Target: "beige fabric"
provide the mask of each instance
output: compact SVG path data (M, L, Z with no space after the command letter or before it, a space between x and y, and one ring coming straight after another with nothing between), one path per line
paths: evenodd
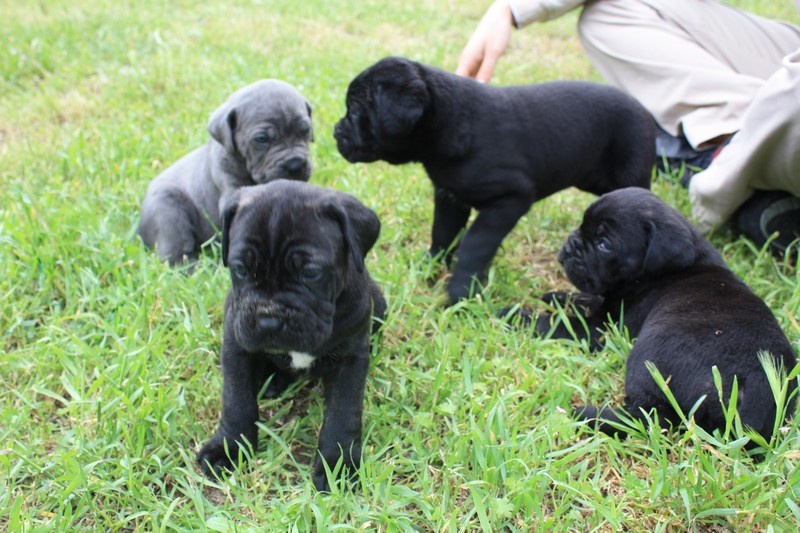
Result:
M666 131L674 135L683 134L693 147L702 149L727 136L735 134L708 169L694 176L689 187L693 213L700 228L707 231L725 221L756 189L781 190L800 196L800 28L786 22L768 19L738 10L715 0L509 0L516 25L549 20L583 5L579 23L579 33L589 59L607 82L628 92L641 101Z
M592 62L608 83L620 87L638 98L667 132L676 135L682 131L692 146L698 148L720 136L732 134L741 127L742 116L766 78L778 69L782 58L800 47L800 29L790 24L749 14L713 0L597 0L587 2L582 12L579 27L584 47Z
M533 22L543 22L554 19L583 4L585 0L507 0L511 10L515 26L521 28Z
M725 221L752 193L754 189L787 191L800 198L800 49L784 59L782 66L764 85L755 98L744 117L742 128L707 169L693 176L689 188L693 214L701 230L709 230Z

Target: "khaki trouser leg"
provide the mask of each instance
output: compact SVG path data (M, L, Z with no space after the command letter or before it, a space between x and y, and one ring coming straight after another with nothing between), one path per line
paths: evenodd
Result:
M740 205L749 198L754 189L786 191L800 198L800 48L794 53L785 58L781 68L767 80L744 115L741 129L706 170L693 176L689 188L693 214L701 230L708 230L727 220Z
M780 67L781 59L800 47L800 28L784 22L767 19L746 13L712 0L589 0L582 11L579 27L584 47L591 61L608 83L621 88L639 99L667 132L676 135L683 133L694 148L704 148L705 144L738 131L742 126L742 118L764 81Z

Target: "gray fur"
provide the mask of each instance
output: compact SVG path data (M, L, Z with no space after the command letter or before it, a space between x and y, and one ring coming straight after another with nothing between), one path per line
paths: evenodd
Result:
M258 81L236 91L211 115L207 128L211 138L206 144L192 151L167 168L150 183L142 204L138 234L148 247L154 247L161 259L173 265L195 262L202 245L216 236L221 223L220 212L231 193L241 187L256 185L282 179L309 180L312 168L308 147L312 139L311 106L293 86L282 81L267 79Z

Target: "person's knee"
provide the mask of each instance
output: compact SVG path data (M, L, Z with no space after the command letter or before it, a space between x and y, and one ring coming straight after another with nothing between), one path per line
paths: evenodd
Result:
M584 5L579 16L578 27L578 32L583 39L592 39L598 36L610 36L622 34L626 28L641 28L662 26L669 20L678 19L682 11L692 12L694 1L685 6L687 0L649 0L645 2L638 0L587 0Z
M604 50L615 43L620 35L620 30L629 24L639 24L633 20L641 16L636 13L642 9L642 4L634 0L588 0L584 5L579 16L577 26L578 34L585 48L589 50L593 49Z
M636 3L635 1L629 0L608 0L604 1L588 0L584 5L579 16L578 23L578 32L582 39L590 38L598 28L604 28L609 26L622 15L627 12L625 4Z

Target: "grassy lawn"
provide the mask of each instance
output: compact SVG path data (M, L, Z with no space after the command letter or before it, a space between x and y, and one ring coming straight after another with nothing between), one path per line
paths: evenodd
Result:
M800 517L800 421L792 421L770 445L765 461L752 461L734 435L707 436L696 430L669 433L652 426L624 442L592 433L567 415L572 403L621 401L624 363L631 342L624 331L612 332L606 349L592 354L580 343L537 339L504 327L494 312L510 303L534 306L541 292L568 288L554 255L593 197L569 189L536 205L508 238L494 264L484 297L449 309L442 307L446 274L424 261L432 213L432 190L421 166L350 165L337 153L331 130L343 113L346 84L362 69L385 55L401 55L450 69L488 2L476 0L340 1L255 0L236 2L78 0L27 2L0 1L4 29L0 50L0 325L0 530L15 531L673 531L797 531ZM223 300L230 282L214 247L192 277L160 264L134 234L145 186L159 171L207 139L207 116L234 90L259 78L279 78L296 85L314 106L313 182L352 192L380 215L384 230L367 264L389 299L390 311L369 377L365 408L364 463L356 490L317 494L309 476L323 407L319 387L301 383L280 399L261 402L261 447L250 467L221 482L204 479L193 462L197 449L212 433L219 417L221 378L218 366ZM497 85L557 79L601 79L582 55L573 15L517 33L494 78ZM726 230L711 238L734 270L771 306L794 345L800 344L800 275ZM654 192L688 214L688 196L669 176L659 175ZM764 15L798 20L791 2L735 1Z

